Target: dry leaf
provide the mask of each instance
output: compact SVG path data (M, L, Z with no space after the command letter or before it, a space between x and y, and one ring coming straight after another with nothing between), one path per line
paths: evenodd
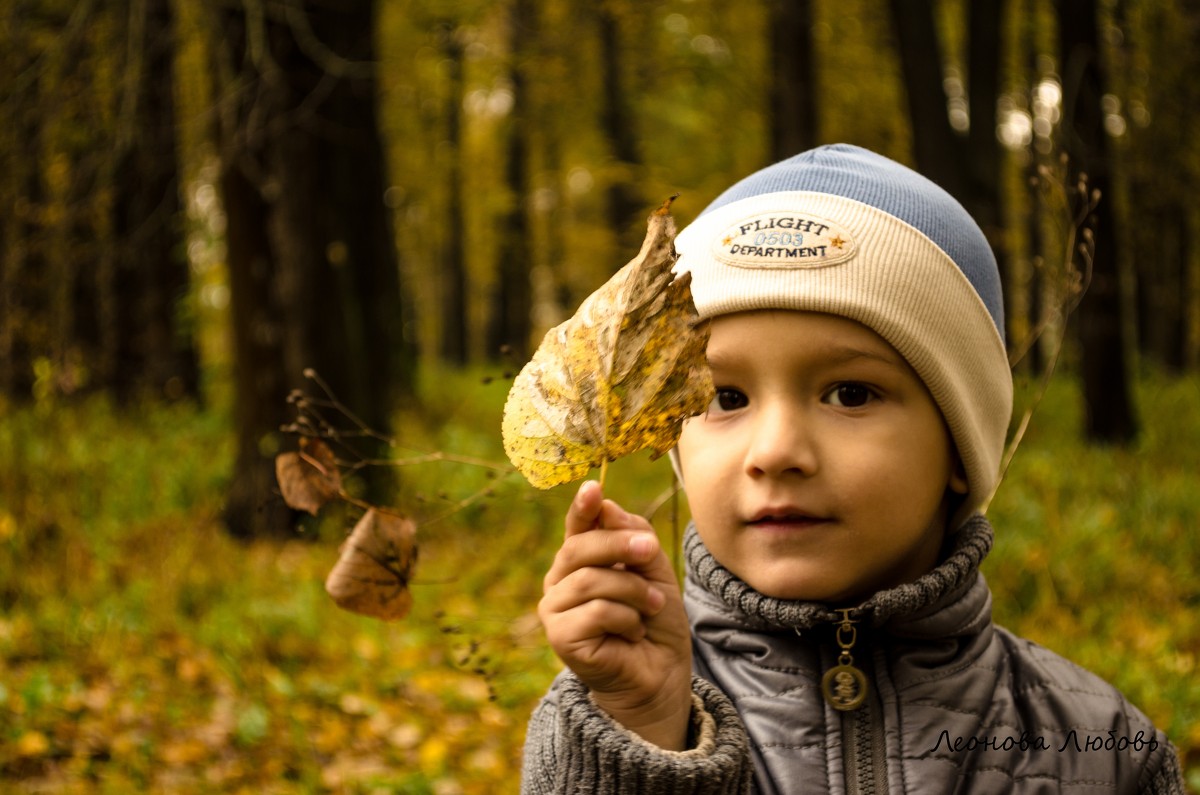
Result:
M399 620L408 613L412 605L408 584L416 560L415 523L406 517L371 509L363 515L342 547L339 559L327 577L325 587L327 592L341 608L355 613L385 620Z
M548 332L534 355L515 380L506 403L502 428L505 450L513 463L535 487L547 488L583 477L592 468L647 447L658 456L675 446L683 420L707 409L714 392L705 354L708 338L708 323L699 323L690 290L690 273L675 278L670 269L677 258L673 246L675 227L668 201L649 218L647 235L639 255L584 301L572 318Z
M276 457L276 475L284 501L290 508L307 511L314 515L329 501L339 496L342 484L335 456L331 449L319 439L300 438L300 451L280 454Z

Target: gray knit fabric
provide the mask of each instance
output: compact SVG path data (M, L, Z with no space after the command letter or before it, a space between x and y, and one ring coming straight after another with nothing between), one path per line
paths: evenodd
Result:
M700 752L675 753L664 751L622 729L591 701L587 689L568 671L560 675L532 717L527 735L521 792L527 795L545 795L570 793L643 793L714 795L750 792L752 770L744 727L729 701L709 683L697 677L692 686L714 728L713 737Z
M734 611L743 615L748 628L770 631L785 628L804 630L820 625L829 626L841 615L822 603L775 599L760 594L718 563L701 541L693 526L689 526L683 543L690 581L710 593ZM942 564L913 582L879 592L852 611L852 618L868 620L872 627L879 627L896 615L914 615L948 594L952 594L974 581L980 563L991 549L993 534L990 524L979 514L966 522L953 541L955 545Z

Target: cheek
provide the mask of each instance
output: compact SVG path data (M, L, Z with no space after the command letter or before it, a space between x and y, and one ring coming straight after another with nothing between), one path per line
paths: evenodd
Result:
M712 438L712 434L704 426L705 420L703 416L689 419L684 426L676 447L685 492L693 517L699 525L712 515L720 501L717 497L724 491L718 485L729 480L723 469L727 457L721 454L725 448Z
M892 491L902 493L919 502L940 502L953 477L955 459L949 437L941 423L939 417L927 418L915 422L908 427L909 432L891 441L891 454L877 475Z
M938 422L929 422L924 417L888 426L860 436L843 434L838 441L836 454L827 455L826 464L838 467L844 489L912 497L935 495L940 499L952 476L954 460L948 437Z
M681 472L685 478L693 478L702 476L704 457L700 454L704 447L704 426L705 419L703 415L688 419L684 423L676 447Z

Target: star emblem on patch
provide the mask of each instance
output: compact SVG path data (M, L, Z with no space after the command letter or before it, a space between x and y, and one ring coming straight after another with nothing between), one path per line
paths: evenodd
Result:
M846 241L839 236L834 237L829 239L829 245L835 248L841 249Z
M722 245L727 246L734 240L733 236L726 236L722 241Z

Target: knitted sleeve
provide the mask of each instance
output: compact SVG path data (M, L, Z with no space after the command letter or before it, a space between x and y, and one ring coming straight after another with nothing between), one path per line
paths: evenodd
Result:
M1139 784L1139 795L1186 795L1188 790L1184 782L1176 749L1160 731L1158 738L1161 744L1160 748L1161 752L1158 765L1149 765Z
M531 718L526 739L521 793L525 795L547 795L563 793L681 794L701 795L750 792L752 769L746 732L732 704L717 688L699 677L693 677L692 749L682 752L664 751L623 728L592 702L586 687L568 671L560 675Z

